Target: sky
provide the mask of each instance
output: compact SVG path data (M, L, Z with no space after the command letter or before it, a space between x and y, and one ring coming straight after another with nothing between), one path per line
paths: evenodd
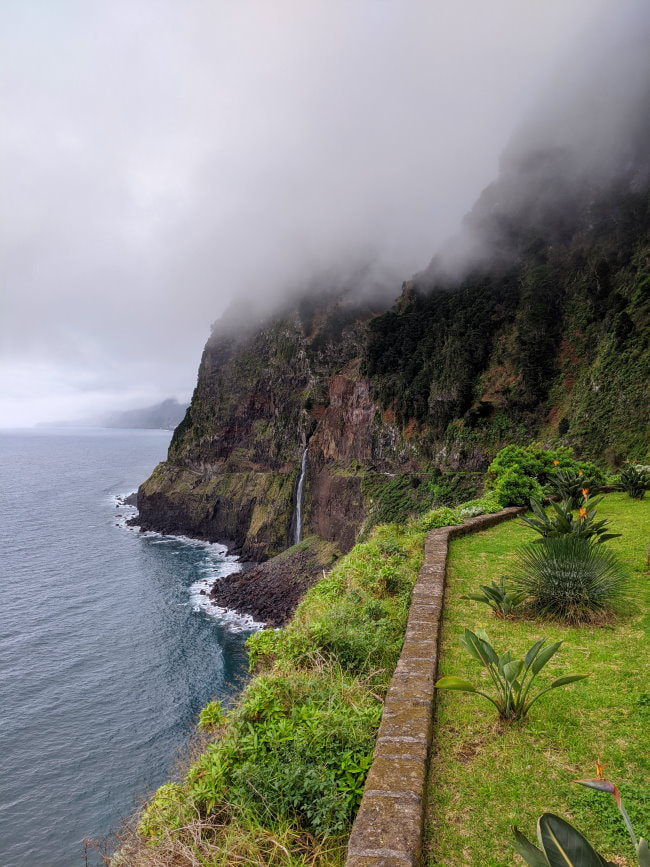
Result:
M559 68L580 69L582 56L593 62L593 40L584 34L606 31L607 12L625 16L626 0L226 0L0 0L0 427L85 417L106 410L145 406L168 397L189 398L210 326L233 301L254 310L334 269L345 273L368 261L397 297L402 280L424 267L497 172L500 155L533 107L542 103Z

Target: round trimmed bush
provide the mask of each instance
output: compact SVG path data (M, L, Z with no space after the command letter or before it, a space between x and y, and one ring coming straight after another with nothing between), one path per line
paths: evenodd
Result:
M519 552L517 573L514 578L515 585L527 594L536 610L540 613L570 623L588 621L609 608L611 604L624 595L627 577L624 568L616 556L604 546L596 544L587 539L566 535L547 539L523 547Z
M509 469L498 480L494 489L494 494L499 503L504 507L510 506L527 505L531 499L542 500L543 492L539 483L533 478L522 474L514 469Z

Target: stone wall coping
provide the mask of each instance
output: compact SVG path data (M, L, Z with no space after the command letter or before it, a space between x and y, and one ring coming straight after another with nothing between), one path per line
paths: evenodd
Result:
M433 731L434 686L438 665L438 640L443 606L449 540L489 528L525 512L527 507L510 507L499 512L470 518L463 524L431 530L426 537L424 562L412 593L404 645L387 693L375 748L362 799L351 833L347 850L346 867L397 867L401 865L419 867L422 858L426 788Z

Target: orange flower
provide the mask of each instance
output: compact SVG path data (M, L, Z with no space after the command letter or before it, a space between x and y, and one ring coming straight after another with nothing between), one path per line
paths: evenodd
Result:
M604 766L598 758L596 764L596 769L597 779L602 780L603 778L603 770Z
M557 460L553 460L553 464L554 466L558 466L559 465L559 461Z
M589 489L587 488L583 488L582 491L582 495L586 498L588 497L589 493Z
M583 475L583 471L578 471L578 476L582 476Z
M585 518L587 514L587 512L585 508L581 507L578 512L580 517L581 518Z

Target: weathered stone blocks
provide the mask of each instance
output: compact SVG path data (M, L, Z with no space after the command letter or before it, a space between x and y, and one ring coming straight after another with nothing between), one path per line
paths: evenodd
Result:
M387 693L372 764L367 778L362 801L349 840L346 867L419 867L422 853L425 795L432 731L432 723L438 655L437 645L442 611L448 544L451 538L491 527L520 513L524 509L510 508L495 514L473 518L462 525L434 530L428 534L425 547L425 560L413 592L403 648Z

